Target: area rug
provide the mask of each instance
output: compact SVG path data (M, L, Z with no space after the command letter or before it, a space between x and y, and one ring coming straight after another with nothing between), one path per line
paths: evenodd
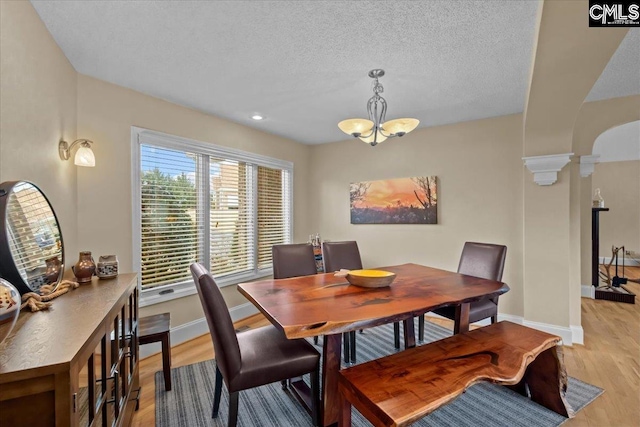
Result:
M486 383L480 383L471 387L462 395L414 424L416 426L442 426L461 427L496 426L513 427L558 426L567 419L504 387ZM172 369L172 391L165 392L162 372L156 372L156 427L175 427L226 426L228 413L228 394L224 385L222 395L219 417L215 420L211 418L215 372L215 360L203 362ZM238 425L256 427L291 427L312 426L310 417L290 391L283 391L278 383L240 392ZM391 324L365 330L357 336L357 359L358 363L393 353L393 328ZM602 389L570 377L566 398L576 413L603 393ZM425 333L425 343L451 336L450 330L427 322ZM372 425L354 409L352 419L353 426L367 427Z

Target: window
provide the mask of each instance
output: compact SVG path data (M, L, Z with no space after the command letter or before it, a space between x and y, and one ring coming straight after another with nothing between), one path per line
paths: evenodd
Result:
M134 266L141 276L141 306L196 293L189 268L192 262L200 262L211 271L219 285L223 286L272 274L271 246L291 241L292 180L293 164L287 162L133 127L132 140L134 211Z

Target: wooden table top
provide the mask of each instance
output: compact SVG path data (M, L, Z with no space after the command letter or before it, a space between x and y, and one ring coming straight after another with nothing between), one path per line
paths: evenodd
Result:
M289 339L326 334L334 334L384 324L418 315L439 307L473 301L486 297L498 296L508 291L509 287L505 283L465 275L415 264L404 264L377 268L396 273L397 277L389 287L379 288L366 288L350 285L344 277L336 277L331 273L283 279L273 279L239 284L238 289L247 298L275 325L281 329Z

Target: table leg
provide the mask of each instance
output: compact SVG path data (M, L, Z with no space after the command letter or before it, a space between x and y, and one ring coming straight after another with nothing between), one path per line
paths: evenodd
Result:
M462 303L456 307L455 321L454 330L454 334L469 332L469 319L470 303Z
M340 399L338 387L338 375L341 365L341 348L342 334L324 335L322 367L322 381L323 385L322 390L322 426L328 426L338 423L340 412Z
M414 324L413 317L403 320L404 339L405 345L405 349L412 348L416 346Z

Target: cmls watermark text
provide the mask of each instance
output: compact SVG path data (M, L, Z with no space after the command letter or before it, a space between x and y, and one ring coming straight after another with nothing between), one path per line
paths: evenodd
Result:
M640 27L640 1L596 1L590 0L589 5L589 27L604 27L608 26L619 27Z

